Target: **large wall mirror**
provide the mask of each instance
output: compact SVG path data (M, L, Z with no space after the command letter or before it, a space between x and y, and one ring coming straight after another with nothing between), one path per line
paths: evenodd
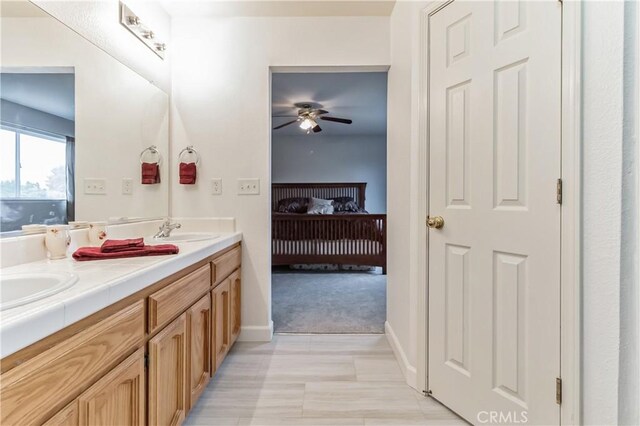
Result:
M54 224L74 221L123 220L168 215L169 100L167 94L132 70L33 4L22 2L3 2L1 11L0 138L0 232L17 231L30 224ZM146 179L142 177L142 162L146 163ZM153 163L158 163L157 174Z

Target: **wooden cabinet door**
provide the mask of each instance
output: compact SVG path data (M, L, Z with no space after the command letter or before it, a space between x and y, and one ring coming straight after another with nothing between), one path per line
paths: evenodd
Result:
M149 341L149 424L154 426L179 425L184 421L186 412L186 312L168 325Z
M79 422L78 415L78 400L76 399L64 408L43 424L43 426L78 426Z
M241 328L241 270L237 269L229 278L230 282L230 334L230 345L233 345L239 336Z
M187 310L187 339L188 355L187 359L188 399L188 408L193 407L210 380L211 372L211 296L207 294Z
M110 368L134 350L142 345L144 340L144 302L140 300L131 305L88 327L82 331L43 351L36 356L4 373L1 378L0 405L0 425L24 425L41 424L64 408L73 397L77 396L81 389L86 389L109 372Z
M141 348L99 380L86 391L78 397L79 426L108 426L112 425L127 426L142 426L145 422L145 371L144 348Z
M230 280L226 278L223 282L213 289L212 294L214 305L214 321L213 330L214 334L213 341L215 342L214 359L216 370L219 368L230 347Z

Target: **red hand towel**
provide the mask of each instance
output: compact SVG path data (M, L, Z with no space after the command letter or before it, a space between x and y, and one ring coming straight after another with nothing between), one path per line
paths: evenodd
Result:
M159 167L158 163L142 163L141 168L141 184L155 184L160 183L160 174Z
M82 247L76 250L73 255L73 258L78 261L84 261L136 257L163 255L177 254L180 250L177 246L170 244L163 244L161 245L151 245L145 246L141 249L136 249L125 251L107 253L101 252L101 247Z
M196 184L196 163L187 163L181 162L179 166L180 184Z
M144 238L136 238L134 239L112 240L107 240L102 244L101 249L101 253L107 253L120 252L132 250L140 250L144 249Z

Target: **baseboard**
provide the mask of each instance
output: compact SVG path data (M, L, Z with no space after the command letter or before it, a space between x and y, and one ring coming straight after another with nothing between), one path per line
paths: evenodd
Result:
M268 326L241 326L241 332L238 338L238 341L252 342L256 342L271 341L273 336L273 321L270 321Z
M396 334L388 321L385 321L385 332L390 345L398 362L407 384L417 390L417 371L415 367L410 364L406 355L397 338Z

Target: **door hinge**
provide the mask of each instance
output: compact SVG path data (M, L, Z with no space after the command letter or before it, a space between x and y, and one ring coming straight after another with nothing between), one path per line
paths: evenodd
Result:
M558 180L557 178L556 195L556 199L558 204L562 204L563 198L563 183L561 178L559 178Z
M559 405L563 404L562 403L562 379L560 378L556 378L556 403Z
M423 390L422 392L425 397L428 397L432 395L432 391L430 390Z
M150 355L146 354L144 356L144 368L147 369L148 369L149 365L149 356Z

